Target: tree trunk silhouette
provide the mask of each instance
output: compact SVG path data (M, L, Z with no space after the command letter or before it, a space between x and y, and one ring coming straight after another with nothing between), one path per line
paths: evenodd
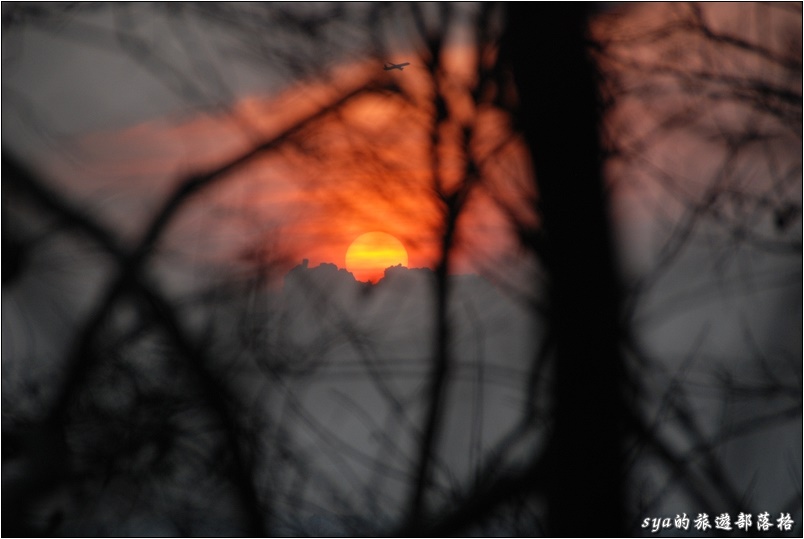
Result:
M518 120L532 158L546 243L541 253L550 279L550 323L556 349L553 392L554 420L547 456L547 482L538 489L544 493L548 508L547 533L553 536L571 533L620 534L624 532L623 483L623 361L619 350L621 293L616 272L606 198L601 169L601 151L598 129L600 114L596 93L596 75L585 46L585 11L574 6L526 6L516 3L509 6L509 21L505 44L520 102Z

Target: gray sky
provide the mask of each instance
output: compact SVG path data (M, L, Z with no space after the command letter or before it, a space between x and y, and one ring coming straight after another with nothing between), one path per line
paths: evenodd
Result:
M667 75L674 68L700 68L705 76L754 76L777 83L788 73L757 55L685 38L641 39L639 34L669 21L673 11L688 5L636 5L628 20L611 18L623 83L608 125L623 147L640 146L638 157L613 163L610 169L627 284L636 298L632 321L638 342L651 357L644 371L645 409L658 405L679 372L706 432L718 434L726 419L736 423L746 411L736 404L719 402L722 372L750 385L762 375L747 337L750 333L785 380L800 380L801 308L801 134L777 128L790 118L779 119L736 92L736 101L714 103L710 96L735 89ZM314 99L317 93L295 83L318 74L321 88L339 80L325 76L346 64L376 60L379 75L382 61L411 61L409 51L417 50L408 4L393 4L388 15L372 19L373 4L78 4L78 12L55 16L31 13L37 20L4 29L2 39L2 143L36 164L46 163L67 195L125 236L136 234L176 181L201 166L220 162L242 142L243 133L220 112L229 107L255 119L286 112L282 98ZM206 284L221 276L204 272L215 248L238 256L246 248L283 240L297 248L334 236L334 214L321 211L333 191L318 189L325 183L341 187L356 174L339 173L338 161L320 161L318 168L302 169L272 160L215 190L183 212L155 263L164 284L178 297L200 281ZM28 356L58 356L70 336L49 315L48 290L31 278L3 303L19 308L4 318L4 367L23 376L29 364L6 362L6 350L28 350ZM802 453L800 431L787 427L763 442L761 433L728 455L729 469L743 485L751 484L754 466L764 471L754 492L777 505L761 508L776 511L791 489L786 452ZM461 305L467 318L460 343L468 357L479 332L470 323L475 310L488 331L491 357L500 362L530 358L530 319L495 294ZM97 261L66 242L57 249L41 249L60 274L52 289L76 324L101 278L84 270ZM749 18L740 6L707 7L715 28L783 50L789 25L800 29L801 17L770 10L766 18ZM309 162L353 133L340 126L310 139L312 151L293 156ZM512 237L486 259L498 270L510 272L516 263ZM733 160L724 135L768 134L767 146L746 144ZM390 221L393 214L369 201L363 209L375 222ZM788 206L798 209L789 227L777 226L775 217ZM35 322L37 344L25 342L26 315ZM299 9L310 13L303 33L294 23ZM425 21L436 27L437 9L427 5ZM671 116L691 111L682 121L659 130ZM535 267L522 264L526 278L537 282ZM773 400L759 400L755 411L772 410ZM309 403L323 415L332 411L320 401ZM490 321L489 304L505 305ZM20 6L3 2L4 18ZM481 223L496 233L490 212ZM354 10L353 17L337 18L337 10ZM63 9L65 3L24 9ZM290 230L290 217L308 226ZM246 102L244 96L281 99ZM397 80L411 80L415 65ZM382 133L372 133L371 142L383 141ZM800 93L800 80L788 84ZM401 131L410 124L391 122ZM360 169L370 181L372 169ZM416 335L401 339L416 344Z

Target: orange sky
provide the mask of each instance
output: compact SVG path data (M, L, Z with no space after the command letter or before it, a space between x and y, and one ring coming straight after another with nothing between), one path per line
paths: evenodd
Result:
M285 269L307 258L313 266L327 261L343 267L346 249L357 236L370 231L383 231L400 239L409 254L409 267L432 267L438 257L443 208L434 192L429 160L431 94L429 74L415 55L394 57L412 64L403 71L385 71L373 61L339 66L317 83L299 83L274 96L247 96L223 111L154 119L121 130L90 133L80 138L70 159L53 159L49 173L64 182L111 225L133 239L177 182L189 174L222 165L255 142L271 137L290 124L370 81L400 84L407 97L386 91L358 96L305 131L293 142L253 162L201 196L179 216L162 248L193 261L228 261L261 250L282 259ZM484 189L477 189L459 223L453 271L459 273L492 267L507 271L519 252L503 217ZM450 141L460 133L460 127L475 119L478 134L472 146L482 156L509 132L507 118L491 109L475 109L469 96L476 59L471 48L452 47L443 53L444 88L450 117L457 121L440 134ZM702 44L668 39L661 49L652 41L638 42L629 32L644 33L670 21L672 12L686 6L652 4L629 9L631 24L618 16L602 17L593 31L623 40L620 57L643 61L654 57L664 63L703 61ZM642 179L646 172L613 163L612 174L640 188L631 201L623 197L625 182L621 181L616 216L628 240L650 242L655 234L645 223L655 223L656 209L643 201L656 199L658 211L680 212L686 201L668 198L664 185ZM674 138L661 139L645 152L659 165L684 178L685 189L694 195L696 183L705 188L722 160L712 156L721 149L702 146L701 140L680 129ZM666 99L620 99L609 115L609 127L620 142L641 141L674 110L688 105L672 82L654 77L652 83L663 82ZM533 193L521 147L513 143L481 172L494 194L525 219L535 219L530 211ZM747 115L728 110L715 110L704 100L695 119L715 125L735 125ZM453 144L440 153L444 183L448 186L461 176L462 156ZM739 8L706 6L707 16L739 28ZM717 66L732 66L740 73L756 68L756 57L739 64L730 51L729 63L719 60ZM624 84L643 84L644 72L632 69Z
M409 267L432 267L438 256L442 218L429 167L428 74L415 60L404 72L384 72L372 63L343 67L322 84L300 84L273 98L251 96L235 104L227 114L203 114L187 118L160 118L118 131L87 134L80 143L84 158L71 167L61 163L53 173L64 178L81 177L83 191L116 226L121 225L133 236L180 178L224 163L256 141L268 137L371 79L402 84L414 103L388 92L360 95L308 129L292 143L258 159L203 195L182 213L166 245L169 249L191 254L194 260L236 256L263 241L286 257L286 264L306 257L312 266L329 261L343 268L346 250L354 239L365 232L382 231L401 239L409 255ZM501 216L479 190L460 222L454 272L473 271L472 258L512 247ZM451 108L456 117L469 118L473 113L464 86L472 57L455 51L445 56L447 66L452 66ZM442 173L447 184L459 176L463 161L454 149L442 152ZM505 121L490 111L478 114L489 144L506 129Z

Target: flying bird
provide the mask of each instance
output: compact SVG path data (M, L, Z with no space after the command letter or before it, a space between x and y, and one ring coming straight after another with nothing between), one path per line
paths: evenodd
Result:
M386 63L384 66L384 70L388 71L389 70L397 69L401 71L405 68L404 67L411 65L408 61L403 63L396 64L390 63Z

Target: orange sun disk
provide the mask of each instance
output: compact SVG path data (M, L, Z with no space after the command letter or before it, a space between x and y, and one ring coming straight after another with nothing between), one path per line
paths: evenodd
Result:
M386 268L398 265L407 266L408 262L408 254L402 243L392 235L381 232L371 232L362 235L355 239L347 250L345 257L345 265L347 270L351 272L357 281L377 283L383 276Z

